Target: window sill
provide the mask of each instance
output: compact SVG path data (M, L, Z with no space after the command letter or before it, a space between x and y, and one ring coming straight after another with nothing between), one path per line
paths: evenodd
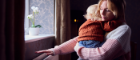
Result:
M50 36L54 36L54 34L40 34L36 36L25 35L25 37L24 35L25 41L26 41L34 39L42 38Z
M25 35L24 37L25 39L26 44L28 42L32 42L36 41L47 38L52 37L54 37L54 34L40 34L36 36Z

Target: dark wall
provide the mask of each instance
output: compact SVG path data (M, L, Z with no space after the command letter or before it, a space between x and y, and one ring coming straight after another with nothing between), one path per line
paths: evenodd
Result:
M137 59L135 60L139 60L140 59L139 55L140 57L140 46L139 48L140 44L139 45L140 41L140 0L126 0L126 5L127 3L126 8L125 15L127 24L129 25L132 31L131 38L132 41L137 42L138 46L137 47ZM70 0L71 2L71 10L79 10L84 12L85 13L86 13L86 9L89 7L87 6L98 3L98 0Z
M89 7L87 6L91 6L90 5L98 3L98 0L70 0L70 5L71 3L70 7L71 5L71 10L80 10L84 12L85 13L87 8Z
M138 43L136 44L138 45L137 48L137 59L135 60L140 60L140 56L139 58L140 54L140 46L139 48L140 44L139 45L140 41L140 34L139 36L140 32L140 22L139 24L140 20L140 0L126 0L127 5L126 6L126 10L125 14L126 16L126 20L127 24L131 27L132 34L131 35L131 40Z

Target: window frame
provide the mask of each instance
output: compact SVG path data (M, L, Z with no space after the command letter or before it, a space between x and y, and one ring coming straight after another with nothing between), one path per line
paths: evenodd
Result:
M29 0L25 0L25 10L24 23L24 27L25 35L29 34L28 33L29 25L29 19L27 17L29 14Z

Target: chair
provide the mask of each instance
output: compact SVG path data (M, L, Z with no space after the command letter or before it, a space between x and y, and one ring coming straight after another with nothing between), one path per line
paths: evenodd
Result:
M137 47L137 43L132 41L130 41L131 53L131 60L136 60L136 55Z

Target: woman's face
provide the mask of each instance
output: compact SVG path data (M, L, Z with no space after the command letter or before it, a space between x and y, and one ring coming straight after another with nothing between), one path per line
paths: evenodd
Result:
M113 12L110 11L107 6L107 1L102 1L102 2L100 6L100 14L103 21L108 21L113 19L114 17L114 16Z

